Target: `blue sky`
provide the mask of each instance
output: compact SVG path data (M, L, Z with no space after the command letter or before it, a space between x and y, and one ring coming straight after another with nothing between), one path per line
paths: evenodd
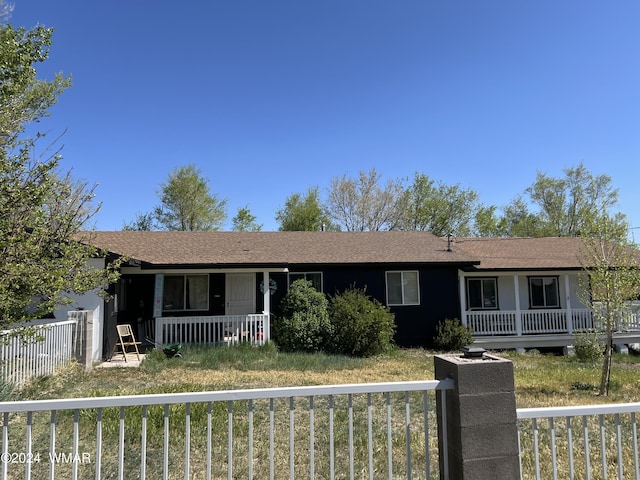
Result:
M29 27L39 24L55 28L50 58L40 69L42 78L60 70L73 76L73 87L66 91L40 128L52 137L67 129L62 139L63 168L72 168L75 176L97 184L97 199L103 204L94 226L100 230L118 230L138 212L150 211L158 202L157 189L173 168L195 162L208 180L212 192L228 201L229 224L239 208L247 205L265 231L276 229L275 213L290 195L317 185L323 194L333 177L350 176L375 168L386 179L410 178L418 171L437 181L476 189L483 203L503 206L533 183L538 170L556 178L581 162L594 174L609 174L620 191L619 209L628 216L633 227L640 227L640 166L640 2L633 0L606 2L586 0L383 0L209 0L157 1L15 0L12 25Z

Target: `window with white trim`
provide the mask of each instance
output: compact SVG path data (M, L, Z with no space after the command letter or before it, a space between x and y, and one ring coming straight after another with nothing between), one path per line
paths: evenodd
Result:
M497 285L496 278L467 278L467 307L469 310L498 309L498 304Z
M321 292L323 291L322 283L322 272L290 272L288 275L288 285L291 285L295 280L303 279L311 282L313 287L318 291Z
M544 277L529 277L530 304L531 308L560 308L559 297L558 277Z
M386 283L387 305L420 305L419 290L419 278L418 271L390 271L386 273Z
M183 311L198 310L203 311L209 309L209 276L205 274L188 274L184 275L164 275L163 303L163 310L168 311Z

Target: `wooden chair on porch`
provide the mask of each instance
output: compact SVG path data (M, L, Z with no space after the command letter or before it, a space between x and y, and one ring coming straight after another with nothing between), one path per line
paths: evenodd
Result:
M138 346L142 343L136 340L132 328L130 324L123 324L121 325L117 325L118 342L115 344L111 354L110 361L118 349L119 347L124 358L125 362L127 362L127 348L132 347L134 348L138 361L140 357Z

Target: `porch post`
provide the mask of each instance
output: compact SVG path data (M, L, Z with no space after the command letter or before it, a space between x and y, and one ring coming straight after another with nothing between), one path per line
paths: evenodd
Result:
M270 314L270 289L269 280L270 280L268 271L263 271L263 306L264 304L263 313L266 314Z
M263 336L262 339L262 343L266 342L271 340L270 335L270 296L271 296L269 280L270 281L269 271L263 271L263 280L264 290L263 294L264 304L263 314L267 315L266 323L262 327Z
M467 313L466 298L465 279L464 275L459 275L459 290L461 314L461 324L466 327L467 325Z
M514 278L515 303L516 314L515 323L516 331L516 335L521 336L522 334L522 315L520 303L519 286L519 278L517 274L515 274L513 278Z
M566 306L566 326L568 334L573 334L572 308L571 304L570 291L570 285L568 273L564 275L565 284Z

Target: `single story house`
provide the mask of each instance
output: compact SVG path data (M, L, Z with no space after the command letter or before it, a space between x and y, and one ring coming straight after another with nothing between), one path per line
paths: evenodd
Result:
M443 239L426 232L262 232L92 231L92 244L112 255L127 258L121 269L121 279L109 290L114 298L98 310L103 326L102 356L108 355L115 341L115 324L132 323L140 339L148 338L157 344L198 342L215 343L249 339L260 342L270 338L270 322L291 282L301 277L309 280L321 291L330 295L356 285L388 307L394 314L397 327L395 342L401 346L430 346L438 322L446 318L458 318L473 328L477 343L488 348L517 348L570 345L574 331L593 325L590 313L580 302L578 278L583 272L579 256L580 238L507 238ZM639 342L635 337L623 343Z

